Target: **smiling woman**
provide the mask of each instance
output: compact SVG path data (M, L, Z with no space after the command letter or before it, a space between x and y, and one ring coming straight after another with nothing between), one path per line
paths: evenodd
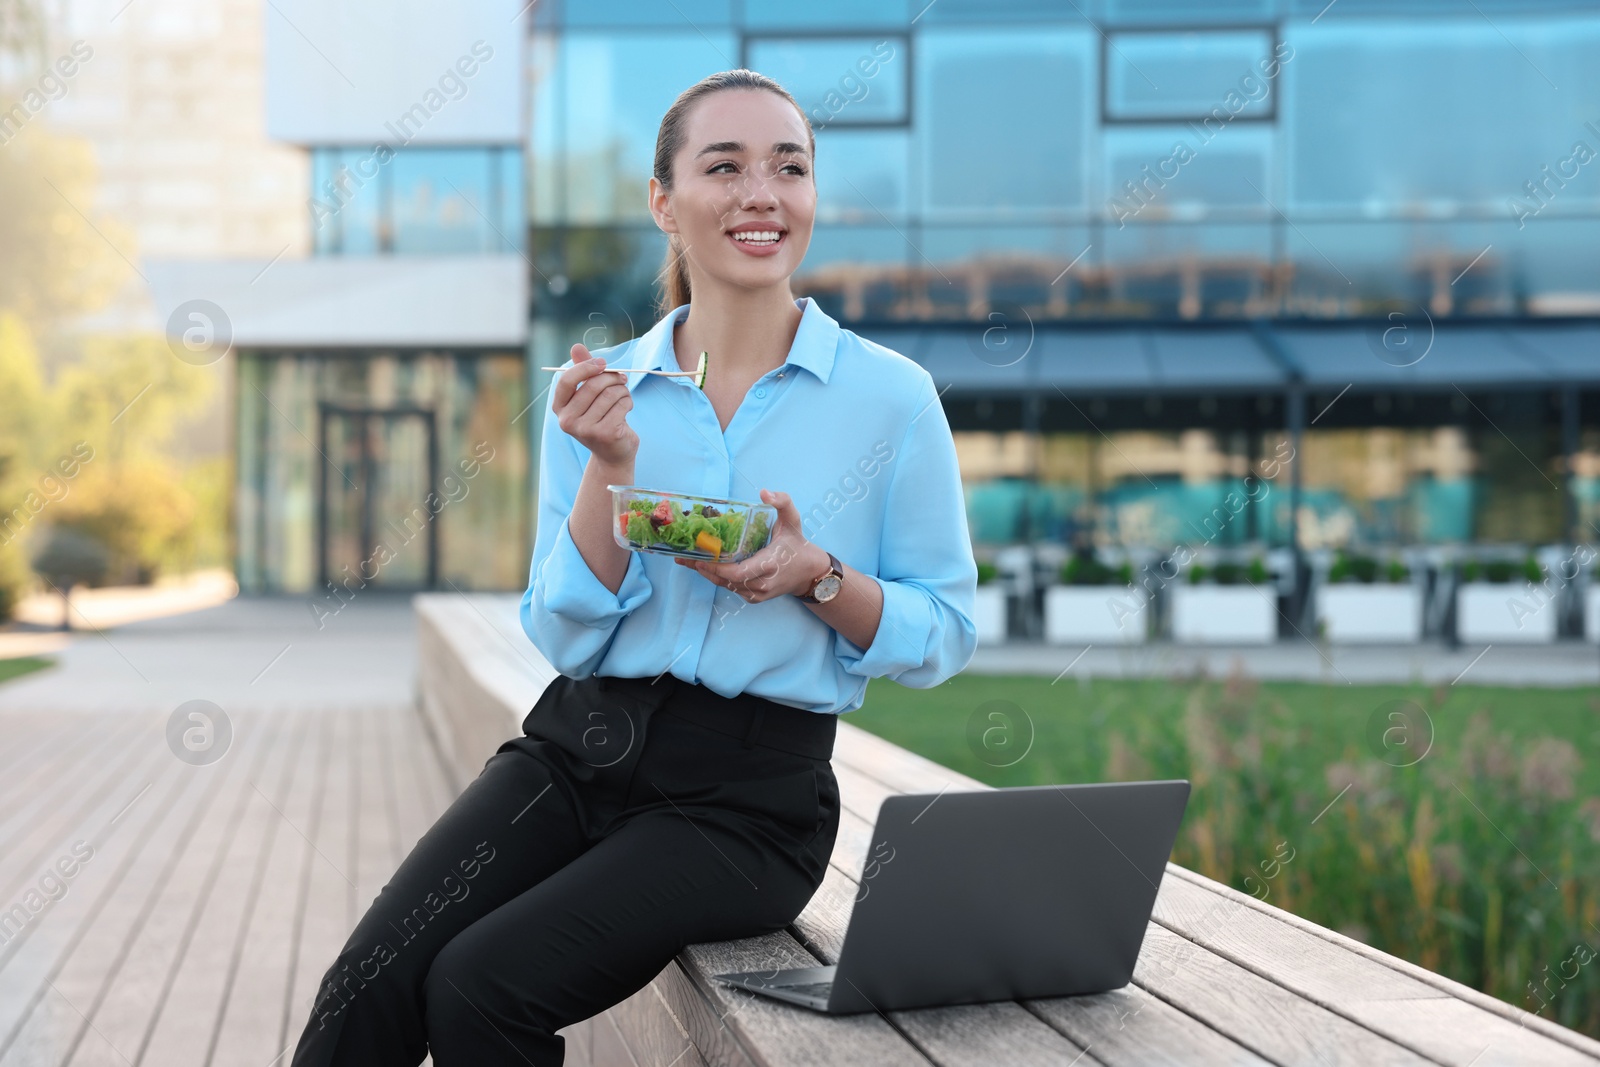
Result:
M417 1063L430 1052L437 1067L493 1063L561 1064L564 1027L597 1015L642 989L688 945L774 933L796 919L822 882L838 834L841 796L830 762L839 715L861 707L870 677L931 689L966 667L975 649L976 576L953 438L931 376L911 359L848 331L790 287L811 240L817 200L812 129L791 95L770 78L744 69L716 74L682 92L660 123L647 205L668 243L660 320L642 336L596 353L577 343L552 384L542 426L538 530L519 618L530 640L558 672L521 725L402 863L326 973L336 987L353 971L367 983L343 1011L308 1022L292 1064ZM613 510L612 485L667 501L658 522L676 521L671 499L764 503L777 515L762 548L732 563L632 551ZM361 970L465 847L486 839L506 846L461 903L439 911L388 965ZM699 387L688 376L700 352L709 355Z

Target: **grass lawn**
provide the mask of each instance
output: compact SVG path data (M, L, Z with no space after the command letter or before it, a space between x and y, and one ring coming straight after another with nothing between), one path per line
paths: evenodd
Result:
M1600 1037L1600 965L1580 967L1574 978L1530 987L1556 973L1580 946L1600 956L1600 689L1520 689L1461 686L1362 686L1256 682L1248 678L1101 680L962 675L932 690L912 690L879 678L870 682L865 706L844 720L994 786L1187 777L1194 787L1173 861L1575 1029Z
M44 668L53 665L54 661L47 658L29 657L10 659L0 659L0 683Z

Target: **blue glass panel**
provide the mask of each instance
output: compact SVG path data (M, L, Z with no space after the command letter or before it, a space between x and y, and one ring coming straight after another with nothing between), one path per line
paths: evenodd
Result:
M590 27L609 26L635 28L644 25L658 25L674 28L699 27L708 31L723 30L733 17L731 0L673 0L669 3L658 0L574 0L561 5L565 24L572 27Z
M1189 0L1104 0L1106 20L1124 24L1147 23L1165 23L1169 24L1265 22L1277 13L1278 0L1208 0L1202 5Z
M1271 167L1275 130L1260 125L1227 127L1212 131L1197 125L1107 128L1103 142L1105 210L1107 217L1124 223L1136 218L1143 221L1165 218L1191 218L1203 216L1209 208L1225 206L1260 206L1274 188Z
M402 148L389 165L393 181L394 252L399 253L449 254L488 251L499 239L488 223L492 207L490 193L490 150L482 148Z
M1123 120L1202 118L1221 108L1222 115L1245 118L1270 114L1273 79L1266 75L1279 69L1272 61L1273 43L1270 31L1115 32L1108 37L1106 60L1106 117Z
M503 146L494 150L495 203L497 211L490 215L494 220L494 231L491 236L491 246L495 251L508 252L520 251L525 247L527 223L524 208L526 187L523 163L523 152L520 146Z
M312 152L312 196L309 210L315 254L373 254L384 250L383 235L387 186L390 179L387 165L381 163L370 147L357 148L318 148Z
M909 206L908 179L909 134L901 130L850 130L828 129L817 134L815 176L818 197L817 218L819 222L881 222L886 218L897 222L905 217Z
M1083 23L1093 15L1095 4L1087 0L972 0L913 0L911 6L913 11L912 20L914 24L1022 22Z
M841 28L858 26L889 27L904 26L926 0L843 0L809 0L801 5L788 0L744 0L744 23L749 28L813 27Z
M746 44L746 66L775 79L791 93L809 117L814 129L863 123L903 122L907 117L908 50L904 38L838 37L834 38L752 38Z
M593 223L630 220L652 221L647 202L656 139L662 117L680 93L707 75L738 66L738 47L731 33L681 33L570 35L563 41L560 76L564 98L565 200L559 212L566 223Z
M1351 16L1382 15L1434 15L1457 16L1462 15L1462 6L1455 0L1337 0L1336 4L1327 0L1285 0L1289 15L1318 19L1318 24L1327 19L1338 19ZM1600 10L1600 3L1595 0L1475 0L1471 7L1485 13L1505 13L1526 14Z
M1592 60L1600 44L1600 19L1496 19L1493 24L1475 18L1409 23L1392 19L1290 27L1286 39L1295 52L1283 71L1282 121L1286 132L1289 209L1354 209L1373 215L1447 212L1469 205L1508 212L1508 202L1524 194L1526 183L1545 180L1545 167L1567 171L1566 185L1553 196L1560 208L1593 211L1600 196L1600 160L1582 166L1570 161L1577 141L1600 154L1600 123L1592 102L1600 98L1600 65Z
M926 211L989 215L1057 213L1084 209L1087 195L1088 122L1095 109L1092 82L1097 37L1089 30L971 31L924 32L918 39L915 90L920 163Z

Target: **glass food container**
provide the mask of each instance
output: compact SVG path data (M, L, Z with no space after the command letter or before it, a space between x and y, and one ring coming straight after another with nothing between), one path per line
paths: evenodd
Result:
M617 544L631 550L719 562L739 562L765 546L777 521L777 509L772 505L669 492L640 486L608 485L613 497L613 536Z

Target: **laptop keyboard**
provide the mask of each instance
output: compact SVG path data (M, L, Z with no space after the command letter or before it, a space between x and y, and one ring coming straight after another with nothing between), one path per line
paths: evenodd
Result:
M812 995L826 998L831 992L832 981L775 986L786 991L804 995Z

